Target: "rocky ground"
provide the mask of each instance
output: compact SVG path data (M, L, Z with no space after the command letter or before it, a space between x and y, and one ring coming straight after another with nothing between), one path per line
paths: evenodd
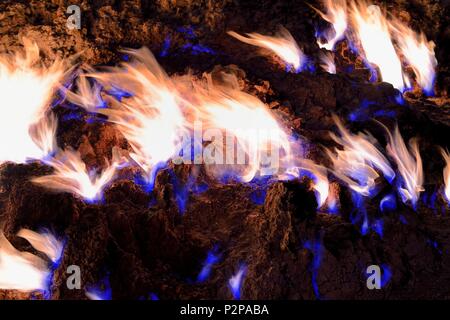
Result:
M307 180L292 182L277 182L270 185L222 183L208 179L202 167L172 166L158 174L154 192L148 194L133 182L130 172L126 172L107 189L103 205L87 204L69 194L53 194L31 183L28 178L49 173L49 168L37 163L24 165L4 164L1 171L0 218L5 234L18 249L33 250L14 235L21 228L38 229L44 226L67 239L62 261L55 272L51 295L52 299L86 299L84 288L108 276L114 299L147 299L152 292L162 299L231 299L228 280L245 263L247 270L242 289L242 299L448 299L450 295L450 218L448 208L441 198L434 203L423 198L416 212L401 204L392 212L380 213L378 197L366 203L369 217L382 218L384 225L383 237L372 231L363 236L349 218L354 208L347 189L334 185L341 198L340 215L316 212L316 200ZM46 59L65 58L81 53L79 59L94 66L114 64L123 59L119 48L149 46L169 75L190 71L197 76L221 66L237 65L246 91L257 96L269 106L277 117L310 144L310 156L319 163L328 164L320 146L333 146L328 134L333 128L332 113L348 120L351 114L357 112L357 120L346 124L354 130L368 130L383 142L383 131L370 119L375 118L391 126L397 121L405 139L418 135L424 163L426 195L432 195L441 184L443 163L436 145L450 148L450 108L446 94L450 84L449 53L449 2L436 0L382 1L389 11L422 30L437 44L436 53L439 64L435 98L426 98L417 93L410 93L402 106L393 99L397 94L390 84L369 84L363 73L329 75L319 70L297 74L287 73L272 59L258 55L256 51L226 35L227 31L272 33L280 23L284 25L301 45L308 56L317 57L320 50L315 43L314 28L324 23L307 4L300 1L204 1L90 0L78 1L82 11L82 29L69 31L66 27L68 1L5 1L0 3L0 51L19 46L18 35L26 35L40 44ZM78 118L65 118L71 111L62 103L53 110L59 117L58 144L62 147L71 146L82 151L83 159L90 165L101 164L115 144L125 148L127 144L110 125L103 122L86 122L88 115L80 109ZM383 266L386 282L383 290L367 290L365 268L373 263ZM177 203L181 187L191 174L198 174L197 185L206 186L202 191L189 189L186 211L181 215ZM70 290L66 288L67 267L74 264L81 266L83 290ZM208 252L214 248L219 258L207 280L201 283L196 280ZM28 294L0 289L0 298L29 298ZM338 66L343 69L348 61L343 53ZM361 102L370 101L366 109L360 110ZM373 114L379 110L387 111L380 116ZM339 52L346 52L342 44Z

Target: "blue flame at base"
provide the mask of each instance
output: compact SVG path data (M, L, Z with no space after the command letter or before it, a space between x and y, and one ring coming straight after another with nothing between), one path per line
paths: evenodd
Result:
M208 252L207 256L203 264L203 266L199 274L198 274L196 282L201 283L208 279L211 272L213 266L220 261L220 256L217 251L218 251L218 249L216 245L212 250Z
M234 299L236 300L240 300L241 296L241 289L243 280L247 271L246 265L242 264L241 264L237 273L230 278L228 282L229 287Z
M139 173L134 178L134 183L140 187L143 191L147 193L151 193L153 191L156 177L158 172L163 169L167 168L167 163L165 162L160 162L153 167L149 175L146 177Z
M88 292L94 296L101 300L112 300L112 291L109 280L109 274L108 274L96 285L87 287L87 292Z
M321 262L322 250L323 250L322 246L321 241L317 240L315 241L306 241L303 246L307 249L311 251L313 255L313 259L311 264L309 268L310 269L311 277L312 284L314 293L317 299L322 299L322 297L320 293L317 281L318 272L320 267Z
M383 272L383 273L381 277L381 286L382 288L386 286L389 282L392 276L392 273L390 268L387 264L383 264L382 263L381 268Z
M380 209L382 212L386 212L395 211L397 207L396 197L392 194L388 194L390 195L386 195L380 202Z

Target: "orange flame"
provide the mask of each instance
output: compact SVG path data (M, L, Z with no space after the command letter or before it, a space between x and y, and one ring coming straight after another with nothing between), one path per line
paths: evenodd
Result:
M347 7L346 0L325 0L324 5L326 8L326 14L316 9L315 10L320 14L322 18L328 22L333 25L333 30L328 30L322 35L327 41L326 43L322 43L320 38L317 42L320 48L324 48L330 51L334 50L336 43L344 38L348 23L347 14Z
M84 162L82 161L79 153L71 149L68 149L63 151L59 151L56 156L44 161L49 165L55 169L55 173L47 176L37 177L32 179L33 182L49 189L60 192L68 192L81 197L88 201L97 201L101 199L103 190L115 177L116 170L120 165L121 161L117 150L113 148L113 159L112 164L107 164L107 168L99 174L88 171Z
M409 142L411 151L408 150L397 126L392 134L386 127L386 130L388 134L389 141L386 148L388 153L396 162L398 171L401 174L402 180L398 190L401 197L404 202L411 201L414 207L419 199L420 192L424 190L422 186L423 182L423 168L417 140L412 138Z
M51 271L49 269L46 261L37 256L27 252L21 252L14 248L1 231L0 234L0 288L5 289L20 290L18 291L29 292L39 290L47 290L49 283ZM61 242L56 239L53 235L47 233L41 234L25 229L19 231L18 236L28 240L35 249L44 253L54 262L58 261L62 254L63 246Z
M335 155L327 149L327 152L333 163L334 170L334 174L343 181L353 190L365 196L369 196L374 186L379 175L375 169L379 169L390 182L394 179L395 174L390 165L389 162L376 146L377 142L373 136L367 133L359 133L355 135L346 130L338 118L334 116L335 122L340 132L340 136L336 136L335 134L331 134L332 139L342 146L343 150L335 149Z
M276 175L288 168L292 155L291 145L287 134L277 121L265 104L255 97L237 89L233 83L237 83L237 79L230 75L223 85L215 85L209 77L207 90L198 89L197 101L200 119L206 125L207 129L216 129L225 131L227 138L227 142L236 141L237 151L227 149L227 158L233 157L228 161L232 163L241 162L246 170L238 174L244 182L251 181L258 172L264 175ZM234 161L234 157L239 157L241 151L248 161ZM270 158L270 163L266 163L267 158Z
M418 34L410 28L395 18L390 24L392 30L397 44L401 53L406 60L407 64L411 66L415 74L417 83L428 94L432 94L434 87L435 71L437 64L434 50L435 44L431 40L429 43L423 33Z
M328 52L326 53L321 53L321 56L320 56L322 64L321 65L322 68L327 72L331 74L336 74L336 66L334 62L334 57L332 53Z
M52 116L48 116L48 105L54 91L65 74L65 68L62 62L57 61L49 68L43 67L39 60L39 49L37 44L23 38L25 55L18 53L11 55L4 54L0 56L0 95L2 99L0 103L0 145L4 151L0 155L0 163L7 161L19 163L24 163L29 159L42 159L55 148L56 119Z
M101 97L101 87L96 81L92 86L88 80L88 74L82 73L77 77L77 84L78 92L76 93L69 90L64 90L66 98L69 102L82 107L89 112L96 112L98 108L103 106L103 101ZM90 74L95 71L89 67L85 67Z
M405 86L401 62L395 50L390 34L389 23L379 7L374 5L367 6L364 2L356 3L352 1L351 8L351 15L353 26L362 49L361 53L368 62L378 67L383 81L390 83L402 92Z
M274 36L268 36L255 33L246 33L247 37L241 35L233 31L228 32L229 35L245 43L262 48L266 49L271 51L279 57L286 63L288 67L293 67L296 72L302 71L301 70L306 61L306 57L292 36L287 29L281 27L279 33Z
M113 101L110 109L102 109L98 111L108 116L110 121L114 123L130 144L133 150L130 156L141 168L146 174L146 179L150 181L156 167L159 163L168 161L180 148L181 138L187 129L184 112L186 104L177 90L176 83L169 78L148 49L143 48L135 51L131 50L127 52L135 58L133 62L124 64L120 67L111 68L109 73L100 73L92 75L106 85L111 85L131 93L132 97L126 99L122 102Z

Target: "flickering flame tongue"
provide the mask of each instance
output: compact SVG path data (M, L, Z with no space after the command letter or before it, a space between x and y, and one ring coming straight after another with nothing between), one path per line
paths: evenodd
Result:
M404 203L410 201L414 207L419 199L420 192L424 190L422 186L423 182L423 170L421 157L419 151L418 144L416 139L411 139L409 143L411 152L408 150L400 133L398 127L396 127L393 133L387 130L389 141L386 148L389 154L395 161L397 165L397 168L401 176L400 186L398 188L399 193Z
M251 45L270 50L278 56L289 66L293 67L296 72L301 71L303 66L306 62L306 58L302 51L298 46L295 40L286 28L281 28L279 32L276 36L268 36L255 33L251 33L247 34L247 37L241 35L233 31L229 31L228 34L241 41Z
M391 38L389 27L389 23L379 7L374 5L367 6L362 2L358 4L353 2L351 8L351 17L353 22L353 26L362 49L365 59L370 63L378 67L383 81L390 83L396 88L402 92L404 88L404 77L400 60L394 48Z
M344 38L345 32L347 28L347 9L346 0L325 0L324 5L326 8L326 14L316 9L323 19L329 22L333 26L333 30L329 30L320 36L324 38L328 41L326 43L322 43L321 39L318 39L318 44L320 48L324 48L331 51L334 50L336 43Z
M115 149L113 149L113 159L112 164L107 163L107 167L99 175L92 171L88 171L85 164L82 160L79 153L70 149L59 151L56 156L44 161L44 162L54 168L55 172L51 175L33 178L33 182L39 184L44 187L59 192L68 192L79 196L83 198L87 201L96 201L101 200L103 189L112 181L115 176L116 170L120 165L120 157Z
M312 180L313 184L313 188L316 194L316 198L319 209L324 206L327 201L330 208L334 207L335 203L334 202L335 200L333 196L330 196L330 187L328 177L328 172L326 168L316 163L309 159L297 159L295 166L288 169L286 173L291 176L296 177L300 177L304 175L301 171L305 171L308 173L306 175Z
M328 53L324 54L322 53L320 57L322 63L321 66L325 71L331 74L336 74L336 66L334 62L334 56L330 53L326 52Z
M340 137L332 134L332 138L343 147L343 150L335 149L335 154L329 151L327 151L333 163L334 169L334 174L347 184L353 190L365 196L369 196L375 185L375 180L379 177L378 173L375 169L379 169L390 183L394 179L395 175L388 161L376 146L376 141L374 137L369 134L361 133L354 135L347 131L338 118L334 117L337 126L340 132Z
M88 75L82 72L77 79L77 86L79 92L75 93L69 90L65 90L66 99L70 102L74 104L82 107L90 112L96 112L98 108L103 107L104 103L101 96L101 87L96 81L91 85L88 80ZM92 72L94 71L90 67L86 67L87 71Z
M239 300L241 296L241 288L247 269L245 265L241 265L237 273L230 278L228 282L231 291L234 299L235 299Z
M39 61L39 50L36 44L26 39L23 39L25 55L18 53L11 55L4 54L0 55L0 144L2 152L0 154L0 163L7 161L19 163L24 163L29 159L41 159L54 149L55 143L56 120L52 117L48 117L48 107L49 101L55 89L58 85L64 74L65 69L62 63L58 61L48 68L43 67Z
M181 138L186 130L186 125L184 113L185 105L176 87L176 83L170 79L159 65L150 51L145 48L127 52L135 58L132 63L124 63L122 67L111 68L109 73L99 73L94 76L107 86L113 86L130 93L131 97L121 102L113 101L111 109L103 109L98 112L108 115L110 121L114 123L130 144L133 150L130 156L142 169L146 175L146 180L150 182L159 163L165 162L172 158L180 148Z
M434 49L435 45L431 40L429 43L423 33L418 34L398 20L393 20L390 24L397 44L401 53L404 57L408 65L411 66L415 74L417 83L427 94L431 95L433 91L435 75L435 71L437 64Z
M443 156L446 163L446 165L443 172L445 186L444 191L445 196L449 204L450 204L450 153L448 152L443 149L441 150L442 156Z
M51 272L45 260L37 256L27 252L21 252L14 248L6 238L2 232L0 232L0 288L18 290L26 292L41 290L47 290L51 279ZM35 249L44 253L54 262L58 261L62 254L63 246L53 235L47 233L41 234L25 229L19 231L18 236L28 240Z
M17 233L17 237L18 236L25 239L37 250L43 253L53 262L57 262L61 257L63 250L63 243L57 239L54 235L48 232L44 232L38 233L28 229L22 229Z
M215 86L210 79L207 90L198 94L198 107L201 112L200 116L207 128L221 130L226 134L226 141L222 141L229 146L225 149L228 162L232 164L244 164L245 170L233 172L245 182L251 181L258 172L262 175L277 175L286 170L289 166L292 155L291 144L288 136L266 106L258 99L229 85ZM237 145L236 150L228 148L235 140ZM217 154L223 152L222 145L213 152ZM230 144L230 138L234 140Z

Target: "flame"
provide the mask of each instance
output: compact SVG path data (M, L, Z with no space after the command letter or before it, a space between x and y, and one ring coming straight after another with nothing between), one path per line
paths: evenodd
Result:
M59 151L56 156L44 161L46 164L54 168L55 172L51 175L33 178L33 182L49 189L60 192L68 192L81 197L90 202L101 200L103 189L115 178L116 170L121 164L117 150L113 148L113 159L112 164L107 163L107 167L99 175L92 171L88 171L78 152L71 149L68 149L63 151Z
M245 43L262 48L270 50L279 57L290 67L292 67L297 72L301 71L306 61L306 57L292 36L287 29L281 27L279 33L274 36L268 36L255 33L246 33L247 37L241 35L233 31L228 31L229 35Z
M40 290L44 291L48 289L51 276L51 272L48 267L47 262L41 258L28 252L21 252L14 248L1 231L0 234L0 289L7 289L18 290L28 292ZM47 233L41 234L25 229L19 231L18 236L28 240L35 249L44 253L54 262L58 260L62 254L63 245L52 235Z
M406 60L406 61L412 68L415 74L417 83L427 94L432 95L434 87L435 71L437 65L437 61L434 50L435 44L431 40L429 43L423 33L418 34L410 28L395 18L390 24L392 30L397 44L401 53Z
M280 173L280 170L286 170L289 166L289 162L292 156L291 144L288 136L263 102L251 95L238 90L228 83L221 85L214 85L211 79L208 83L208 89L198 96L198 107L202 114L200 117L207 128L222 130L226 132L228 143L231 139L236 141L238 151L234 154L237 158L239 152L243 152L248 160L245 164L245 171L236 174L245 182L251 181L257 173L264 175L272 175ZM267 157L271 157L270 166L266 166ZM232 83L238 80L232 76L228 81Z
M269 171L274 174L281 168L286 169L291 158L291 147L288 136L275 119L266 105L257 98L239 90L237 76L222 74L225 82L213 85L212 74L207 75L207 81L197 83L192 76L176 77L169 77L159 65L149 50L143 49L126 51L135 58L131 63L126 62L120 67L110 68L108 72L94 73L89 75L99 80L108 93L108 86L122 90L131 95L123 99L111 101L111 108L98 109L97 112L107 115L110 122L114 123L128 141L132 148L130 156L140 167L145 174L146 181L150 184L154 181L156 170L169 160L178 160L179 153L186 142L184 137L191 137L196 128L197 121L201 123L204 129L224 132L236 142L240 150L249 163L232 162L232 171L244 182L251 181L258 172L266 176ZM267 155L281 151L282 165L277 162L268 168L264 167ZM216 175L220 171L218 166L209 167ZM214 148L217 142L212 141L209 146ZM223 166L222 169L228 170L230 166ZM207 162L212 159L203 159Z
M98 108L104 107L105 104L101 96L101 92L102 88L100 84L95 81L92 85L88 80L88 74L83 73L78 76L77 81L77 85L78 91L75 93L69 90L65 90L65 94L68 101L85 109L89 112L96 112ZM90 72L95 72L89 67L84 67Z
M368 6L363 2L358 3L352 2L351 7L351 17L353 22L353 26L362 49L361 53L368 62L378 67L383 81L390 83L399 90L403 92L405 85L401 62L396 52L390 35L389 22L383 14L381 10L378 6L372 5Z
M245 265L241 265L239 268L238 272L229 279L228 284L234 299L239 300L241 296L241 288L243 280L247 271L247 267Z
M62 242L57 239L54 235L48 232L44 232L38 233L28 229L21 229L16 235L25 239L37 250L47 255L50 260L55 263L60 260L64 247Z
M103 289L99 287L93 287L91 288L86 289L85 294L88 299L97 301L112 300L112 294L110 286L105 289Z
M379 176L377 169L382 172L385 177L389 182L393 181L395 174L386 158L378 149L376 145L377 143L376 139L370 134L361 132L355 135L346 130L338 118L333 116L340 133L340 137L334 134L330 134L333 140L343 147L343 150L335 149L335 155L327 149L327 152L333 163L334 170L334 174L348 185L353 190L364 196L369 196L376 184L376 180Z
M320 35L328 41L326 43L322 43L321 39L318 39L317 42L320 48L324 48L330 51L334 50L336 43L344 38L348 23L347 14L347 7L346 0L325 0L324 3L327 12L325 13L315 9L321 16L325 20L333 25L333 30L327 30L324 34Z
M316 194L316 199L318 204L318 208L322 207L328 202L329 205L333 206L333 200L330 194L330 186L328 178L328 171L326 167L320 165L309 159L300 159L296 161L295 166L291 167L286 172L288 177L300 177L304 175L302 172L305 171L308 173L307 176L310 177L313 183L313 188Z
M25 38L23 39L24 55L18 52L12 55L4 54L0 55L0 95L2 99L0 106L0 145L3 152L0 156L0 163L7 161L19 163L24 163L29 159L42 159L55 148L56 119L52 116L48 116L49 100L65 74L65 68L61 61L57 61L47 68L42 65L39 56L39 49L37 44Z
M209 276L214 265L220 261L220 256L217 252L217 247L216 247L209 251L208 250L207 256L203 264L203 266L200 272L197 277L197 283L200 283L205 281Z
M110 122L114 123L130 144L133 150L129 155L141 168L145 173L147 182L151 181L158 164L165 162L172 158L180 148L181 138L187 130L184 112L184 101L178 91L176 82L169 78L148 49L144 48L137 50L126 51L135 58L133 62L124 64L120 67L111 68L109 73L98 73L93 76L105 83L130 93L131 97L123 99L123 101L113 101L111 109L102 109L98 111L108 116Z
M419 199L420 192L424 190L422 186L423 182L423 171L422 162L418 146L417 140L412 138L409 142L411 151L408 150L397 126L392 134L386 127L388 135L389 141L386 148L388 153L395 161L397 165L397 168L402 178L398 191L404 203L410 200L414 207Z
M443 156L446 163L446 167L444 169L443 173L445 185L444 195L445 193L446 198L450 205L450 153L447 151L443 149L441 149L442 156Z
M325 71L331 74L336 74L336 66L334 62L334 57L332 53L328 52L326 54L322 53L320 57L322 63L321 66Z

